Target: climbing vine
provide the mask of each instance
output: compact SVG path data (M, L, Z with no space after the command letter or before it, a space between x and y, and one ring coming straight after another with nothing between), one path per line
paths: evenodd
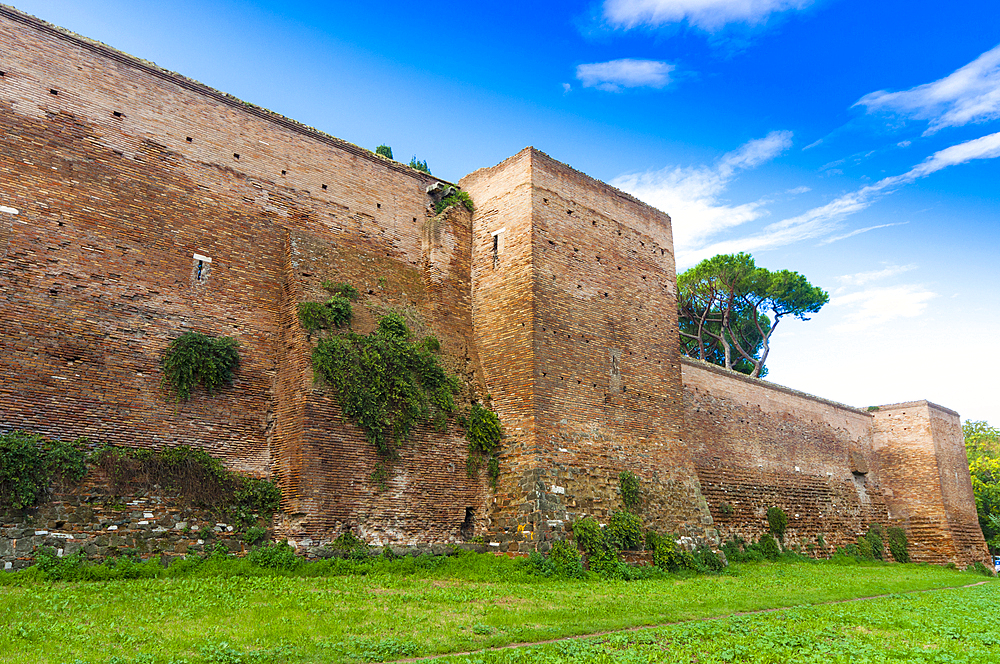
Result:
M44 498L53 480L79 482L87 473L85 446L88 442L84 437L71 443L58 440L48 440L40 435L22 431L15 431L0 435L0 507L9 506L18 509L34 506Z
M449 415L455 410L454 397L461 387L458 378L447 373L440 364L434 350L439 346L436 339L429 337L419 342L412 341L409 328L401 314L390 312L381 318L376 330L368 335L350 333L320 339L311 357L316 375L333 387L344 414L354 419L381 456L390 460L398 457L398 448L407 438L412 427L419 422L431 422L439 430L444 430Z
M170 343L161 358L161 365L163 372L162 385L173 393L177 401L188 401L191 396L191 390L200 383L210 395L215 389L231 384L234 372L239 363L238 341L231 337L214 337L193 331L187 331Z
M491 484L495 489L499 473L499 460L496 456L502 436L502 428L498 416L491 410L477 402L472 404L467 417L460 418L459 424L466 428L469 455L467 463L467 469L470 476L476 475L485 460Z
M634 509L638 507L640 503L640 486L638 477L630 471L624 471L619 474L619 486L621 493L623 503L627 509Z

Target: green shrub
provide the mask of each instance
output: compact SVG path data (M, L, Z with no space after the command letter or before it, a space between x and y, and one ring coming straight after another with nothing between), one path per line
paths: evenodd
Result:
M865 538L871 546L872 552L874 559L880 560L884 560L884 551L883 532L879 523L871 523L869 529L865 536Z
M177 401L189 401L191 394L191 389L200 383L209 394L220 387L231 384L234 373L239 364L238 341L231 337L214 337L193 331L186 331L168 345L161 358L161 365L163 373L162 384L165 388L173 392Z
M498 447L502 437L502 427L498 416L491 410L478 403L472 403L468 417L467 438L469 442L469 452L487 455L492 454Z
M641 499L640 494L640 483L638 477L630 471L622 471L619 475L619 486L623 503L628 510L636 509L640 504Z
M279 543L254 549L250 553L247 557L252 564L269 569L284 570L292 570L300 564L300 559L296 555L294 549L286 542L279 542Z
M431 172L427 164L426 160L417 160L414 154L408 165L412 168L421 171L430 175Z
M470 212L475 212L475 206L470 195L464 191L456 191L454 193L444 197L435 204L435 214L439 214L452 205L462 205Z
M654 531L650 530L645 533L645 544L644 548L648 551L654 551L657 544L660 541L661 537L659 534Z
M683 569L696 569L696 563L691 553L685 550L675 541L670 537L661 537L657 543L653 553L653 563L656 567L668 572L677 572Z
M553 543L548 559L552 564L556 574L564 578L582 578L584 574L580 552L572 543L564 540L560 540Z
M589 554L604 548L606 545L604 535L600 526L591 516L578 520L572 524L572 528L576 544L580 549Z
M267 528L259 526L252 526L245 531L242 538L244 543L248 545L256 545L267 536L268 532Z
M993 569L985 565L980 561L975 561L966 568L966 571L982 575L988 577L995 577L996 575Z
M856 554L861 560L871 561L875 559L872 544L865 536L860 536L856 543Z
M825 541L824 535L822 533L818 533L816 538L817 542L817 547L824 551L827 549L827 545Z
M348 298L341 295L334 295L326 303L306 302L300 303L297 309L298 317L304 329L311 333L321 329L339 328L349 325L352 319L353 313L352 307Z
M910 562L910 558L908 552L908 544L906 534L904 529L900 527L889 527L887 530L888 543L890 552L895 561L905 563Z
M693 555L694 556L696 568L700 571L717 572L724 570L725 566L719 555L706 545L699 545L696 549Z
M391 312L382 317L376 330L367 336L352 333L321 339L313 352L312 361L316 376L332 386L344 414L353 418L380 455L389 459L398 458L398 446L406 440L414 424L420 421L432 422L439 431L446 427L448 415L454 411L454 395L461 388L458 378L445 372L435 355L427 349L410 341L410 331L401 315Z
M384 144L380 144L376 149L375 153L380 156L384 157L391 160L393 159L393 155L391 147Z
M733 505L726 502L724 502L719 505L718 510L719 514L726 517L734 515L735 510Z
M359 291L355 287L349 283L343 282L333 282L325 280L321 283L322 287L333 295L337 295L350 301L357 301L360 295Z
M332 547L336 549L347 550L363 549L367 552L367 545L363 540L359 538L350 530L346 530L339 535L332 543Z
M638 550L643 544L643 533L641 519L632 513L623 511L612 514L606 529L605 538L612 547L619 550Z
M90 442L84 437L70 444L59 440L47 440L40 435L21 431L15 431L0 435L0 506L18 509L34 506L44 498L53 480L77 483L87 474L86 455L82 448Z
M767 513L767 517L770 533L774 535L782 543L787 527L788 520L786 513L779 507L773 506L768 508Z
M760 539L757 545L759 551L763 557L772 562L777 560L781 555L781 551L776 539L769 534L763 534Z

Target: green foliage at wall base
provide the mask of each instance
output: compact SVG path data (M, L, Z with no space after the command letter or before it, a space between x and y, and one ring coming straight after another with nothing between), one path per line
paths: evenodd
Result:
M191 390L200 383L209 394L221 387L231 384L234 373L239 363L238 341L231 337L214 337L193 331L187 331L170 343L161 358L161 365L163 372L162 385L174 393L176 401L188 401L191 396Z
M88 441L84 438L68 443L58 440L47 440L42 436L23 431L15 431L0 435L0 508L7 506L17 509L34 506L43 500L53 480L68 482L79 482L87 473L84 448Z
M641 519L630 512L616 512L610 517L605 534L606 538L611 546L618 550L637 550L644 544L644 536Z
M332 386L344 414L355 420L379 454L388 459L398 458L398 448L407 438L414 424L422 421L433 423L440 431L446 427L448 415L455 410L454 397L461 387L458 378L445 372L434 353L423 345L411 342L409 329L401 314L391 312L382 317L376 330L368 335L348 334L321 339L311 357L316 376Z
M242 525L251 525L268 520L280 507L280 490L272 481L246 476L226 469L219 460L202 450L183 445L156 449L145 449L105 446L94 452L92 462L106 473L112 490L118 495L127 496L152 491L162 491L198 506L217 511Z
M902 527L888 527L887 532L889 550L894 560L905 563L911 561L908 552L908 543L905 531Z
M783 541L787 526L788 521L786 513L779 507L773 506L768 508L767 513L767 517L770 533L777 537L779 541Z

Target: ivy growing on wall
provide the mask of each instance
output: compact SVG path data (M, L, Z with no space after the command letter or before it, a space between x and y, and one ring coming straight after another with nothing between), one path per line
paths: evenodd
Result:
M202 450L183 445L156 449L130 448L106 445L95 451L92 456L92 462L106 473L111 489L119 496L135 495L154 490L165 492L197 506L216 510L242 525L252 525L268 520L280 507L280 489L271 481L247 476L227 469L219 460Z
M177 401L188 401L191 396L191 390L200 383L210 394L220 387L231 384L234 372L239 364L238 341L230 337L216 337L188 330L170 343L161 358L161 365L163 372L162 385L173 393Z
M42 501L53 481L78 482L87 474L85 445L89 442L84 437L71 443L55 440L48 440L40 435L22 431L15 431L0 435L0 507L8 506L17 509L32 507Z
M419 422L432 422L440 431L445 428L448 416L455 410L454 397L461 387L458 378L447 373L439 363L434 351L440 346L432 336L417 343L411 340L411 333L403 317L399 313L391 312L381 318L376 330L368 335L349 333L321 339L314 350L311 360L316 374L333 387L343 412L356 421L381 456L390 460L398 457L398 447L406 440L413 425Z
M640 503L640 486L638 477L630 471L624 471L619 474L619 486L621 493L623 503L628 510L636 509Z
M459 424L466 428L469 454L467 465L467 469L470 476L476 475L485 460L491 485L496 489L496 483L499 476L499 461L497 454L502 435L502 428L498 416L491 410L477 402L472 404L467 417L463 417L459 420Z

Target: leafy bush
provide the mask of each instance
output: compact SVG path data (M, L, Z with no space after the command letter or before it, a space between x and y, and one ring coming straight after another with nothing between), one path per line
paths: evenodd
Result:
M871 547L874 559L880 560L884 560L884 551L883 532L879 523L871 523L865 537Z
M654 551L657 544L660 541L661 537L659 534L652 530L645 532L645 544L644 548L648 551Z
M469 452L490 455L496 450L502 437L502 426L496 413L478 403L472 403L468 417L467 438L469 442Z
M734 514L735 510L733 505L726 502L722 502L718 508L718 512L723 516L731 516Z
M860 536L856 543L856 555L860 558L867 561L871 561L875 559L873 549L870 541L864 536Z
M770 533L776 536L778 540L783 542L784 537L787 527L788 520L785 512L779 507L773 506L768 508L767 513L767 517Z
M254 549L250 553L247 557L251 563L260 567L278 570L292 570L300 564L300 560L296 555L294 549L286 542L279 542L279 543Z
M259 526L252 526L245 531L242 538L245 543L252 546L257 544L266 537L268 532L267 528Z
M757 545L760 552L767 560L776 561L781 555L781 551L777 542L770 534L765 534L761 536Z
M173 392L177 401L189 401L191 394L191 389L200 383L210 395L217 388L231 384L234 373L239 363L238 341L231 337L214 337L194 331L186 331L168 345L161 358L161 365L163 372L162 385Z
M355 287L349 283L343 282L332 282L328 280L324 280L321 285L326 290L332 294L339 296L351 301L357 301L360 295L359 291Z
M343 412L356 421L381 456L391 459L398 457L398 447L408 436L413 425L420 421L432 422L440 431L445 428L448 416L455 408L453 395L459 391L460 385L458 378L445 372L435 355L426 348L410 341L410 331L401 315L391 312L382 317L376 330L367 336L352 333L320 340L313 353L312 362L316 375L333 387Z
M665 571L672 572L676 572L682 569L695 569L695 562L693 556L679 545L672 538L666 537L661 537L657 543L653 553L653 562L655 566Z
M78 482L87 474L86 457L82 447L89 442L84 437L70 444L59 440L47 440L40 435L21 431L15 431L0 435L0 505L19 509L34 506L44 498L53 480L68 482Z
M326 303L308 302L300 303L297 309L298 317L304 329L311 333L321 329L339 328L350 324L353 314L352 307L348 298L341 295L334 295Z
M640 485L638 477L630 471L624 471L619 474L619 486L622 498L622 501L626 508L631 509L636 509L640 503Z
M908 552L908 544L906 534L904 529L900 527L889 527L887 531L889 549L894 561L905 563L911 561Z
M470 195L464 191L455 191L454 193L444 197L435 204L435 214L439 214L452 205L462 205L470 212L475 212L475 206Z
M995 577L996 575L993 569L985 565L980 561L975 561L966 568L967 571L982 575L988 577Z
M638 550L644 542L641 519L630 512L618 512L611 515L606 529L605 536L609 544L617 550Z
M427 164L426 160L417 160L414 154L408 165L412 168L421 171L430 175L431 172Z
M384 144L380 144L376 149L375 153L380 156L384 157L391 160L393 159L393 155L391 147Z
M693 555L696 567L699 571L716 572L723 571L725 566L720 556L709 547L705 545L700 545L695 551Z
M580 552L572 543L564 540L560 540L553 543L548 559L552 564L556 574L564 578L582 578L584 574Z
M572 524L572 528L575 540L578 547L589 554L597 551L605 547L605 542L604 535L599 524L591 517L578 520Z

